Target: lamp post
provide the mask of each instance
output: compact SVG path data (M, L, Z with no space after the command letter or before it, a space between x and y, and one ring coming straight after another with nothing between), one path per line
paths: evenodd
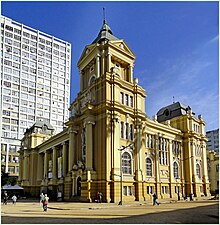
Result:
M122 164L122 151L127 148L132 146L133 144L134 143L130 143L130 144L126 146L121 146L123 147L118 149L120 152L120 176L119 174L120 178L120 200L118 204L118 205L122 205L123 199L123 182L122 175L123 177Z

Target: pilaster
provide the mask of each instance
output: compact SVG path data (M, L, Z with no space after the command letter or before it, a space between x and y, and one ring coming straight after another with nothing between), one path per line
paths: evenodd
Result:
M136 153L136 163L135 174L136 190L137 190L135 195L136 199L136 200L140 201L141 200L145 200L142 186L143 184L143 158L142 141L142 129L143 129L142 125L142 121L140 120L138 120L136 126L136 147L135 151L136 149L135 155Z
M96 70L97 78L100 77L100 56L101 55L97 54L96 59Z
M38 156L38 162L37 166L38 164L37 169L37 182L41 182L43 178L43 162L44 164L43 159L43 154L39 153Z
M67 159L67 146L65 142L63 143L62 144L62 166L63 168L62 173L63 177L65 177L67 172L67 162L68 164Z
M53 161L52 166L52 183L55 184L57 179L57 151L56 147L51 148L53 149L53 154L52 152L53 156L52 163Z
M68 161L68 172L69 174L72 170L72 166L73 168L74 163L76 163L75 148L75 136L77 133L77 132L74 128L70 128L69 131L69 150L68 154L69 152Z
M196 166L195 149L196 145L194 141L191 141L190 145L191 147L191 158L192 172L192 180L193 182L197 182Z
M89 170L93 170L93 130L92 126L95 125L95 121L94 123L93 120L87 120L85 121L86 135L86 169Z
M44 180L46 181L48 177L48 153L49 152L45 151L44 156Z
M111 58L113 56L109 53L107 53L107 72L109 72L110 74L111 70Z

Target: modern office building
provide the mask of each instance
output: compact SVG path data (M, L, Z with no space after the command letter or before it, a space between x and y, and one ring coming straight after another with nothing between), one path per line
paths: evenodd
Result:
M214 130L208 131L206 133L207 140L208 138L207 145L207 149L212 150L214 150L218 155L219 153L219 129Z
M21 168L19 176L19 181L26 193L38 197L41 191L48 193L51 198L56 198L58 193L62 192L62 197L67 200L95 201L97 192L103 192L103 201L108 202L135 201L143 201L151 199L154 191L160 199L178 199L192 194L197 197L210 194L207 167L205 123L201 115L196 118L191 108L178 102L163 108L150 121L145 112L145 101L146 95L145 91L138 83L138 79L133 77L133 69L135 58L134 54L125 41L114 36L105 20L102 28L93 42L85 47L79 60L78 67L80 74L80 91L70 107L71 117L66 124L68 127L60 133L53 136L52 131L46 124L34 125L25 133L20 152L20 162Z
M36 121L43 121L52 125L56 134L63 130L65 121L69 119L69 114L68 110L70 97L70 75L71 47L70 43L49 35L40 31L14 21L12 19L1 16L1 77L0 100L0 121L1 151L1 166L11 175L18 175L18 150L20 146L20 140L27 128L31 127Z

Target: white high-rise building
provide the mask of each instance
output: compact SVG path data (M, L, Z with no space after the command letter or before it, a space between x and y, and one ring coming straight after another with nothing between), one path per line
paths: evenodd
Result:
M62 131L64 126L64 122L68 120L69 114L68 110L70 97L70 74L71 52L71 44L62 40L14 21L9 18L1 16L1 77L0 100L0 121L1 151L1 164L5 171L12 175L18 175L18 150L20 146L20 140L23 136L24 132L37 121L42 121L52 125L56 133Z
M207 149L212 150L213 150L219 154L219 129L217 129L215 130L207 131L206 134L207 140L208 138L207 145Z

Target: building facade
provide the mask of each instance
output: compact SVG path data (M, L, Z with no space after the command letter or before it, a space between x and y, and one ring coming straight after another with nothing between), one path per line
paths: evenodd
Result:
M77 64L80 72L80 92L70 107L71 117L66 124L68 128L53 136L47 135L47 126L43 125L37 129L33 126L24 136L20 153L21 169L19 179L26 192L38 196L41 191L47 192L50 196L55 198L58 192L62 193L63 198L90 202L94 200L98 191L103 193L104 202L137 201L144 201L152 198L152 194L156 192L160 199L170 198L175 199L182 198L192 193L195 196L210 195L207 166L206 148L205 123L201 115L196 118L190 107L178 103L162 108L150 121L145 112L145 101L146 95L145 91L138 83L138 79L133 77L133 71L135 55L124 41L114 36L105 20L96 39L90 44L86 46ZM173 115L174 108L179 112ZM46 142L43 138L49 138Z
M207 150L207 157L208 169L208 173L210 184L210 190L211 194L219 194L219 154L212 150Z
M44 121L51 124L57 133L63 130L64 124L69 119L69 114L68 110L70 95L70 73L71 51L71 45L67 42L34 29L5 17L1 16L1 77L0 100L0 121L1 151L1 164L5 171L12 175L18 175L19 166L18 161L18 155L17 151L20 146L20 140L23 136L27 128L32 126L35 121Z
M219 129L215 129L217 130L208 131L206 132L207 140L208 138L207 145L207 149L212 150L214 150L218 155L219 153Z

